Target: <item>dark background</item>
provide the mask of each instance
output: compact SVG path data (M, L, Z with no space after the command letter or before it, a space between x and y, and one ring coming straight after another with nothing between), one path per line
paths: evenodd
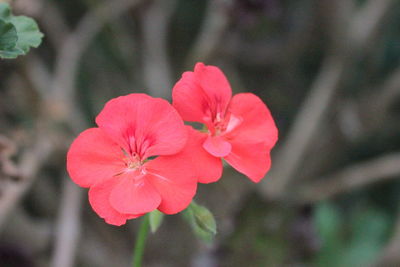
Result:
M395 0L80 0L13 0L13 13L29 15L37 20L46 37L41 46L16 60L0 60L0 266L53 266L58 267L81 266L129 266L134 242L140 219L130 221L123 227L114 227L106 224L89 207L86 191L79 188L70 181L65 170L65 155L71 141L83 129L94 126L94 119L108 99L121 95L140 92L170 99L172 87L183 71L191 70L197 61L219 66L230 80L234 92L253 92L262 98L270 108L280 131L280 139L272 154L273 168L261 183L255 184L227 166L219 183L200 186L196 199L214 213L218 224L218 233L212 245L199 241L179 215L167 216L159 231L149 237L143 266L333 266L400 266L400 119L400 2Z

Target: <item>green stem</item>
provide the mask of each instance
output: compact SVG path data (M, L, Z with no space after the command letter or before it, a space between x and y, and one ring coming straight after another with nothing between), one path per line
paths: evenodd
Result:
M142 265L142 260L144 252L145 244L145 243L149 229L149 218L148 214L144 216L143 217L143 218L140 226L138 235L136 239L134 250L133 267L141 267Z

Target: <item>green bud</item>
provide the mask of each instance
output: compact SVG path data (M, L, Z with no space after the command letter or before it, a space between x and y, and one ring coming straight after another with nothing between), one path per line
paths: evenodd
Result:
M217 232L216 227L216 222L212 214L206 207L199 205L192 201L188 208L183 213L184 217L190 224L195 234L204 241L211 242L214 236Z
M158 210L157 209L149 213L149 219L151 232L154 233L156 232L162 223L164 218L164 214Z

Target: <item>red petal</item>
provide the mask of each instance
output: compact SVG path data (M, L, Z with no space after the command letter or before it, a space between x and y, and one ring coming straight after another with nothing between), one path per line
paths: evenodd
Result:
M269 145L261 143L257 144L246 144L239 141L231 142L232 146L232 151L228 156L224 158L233 168L249 177L253 182L259 182L266 174L270 168L271 164L270 153Z
M126 96L122 96L112 99L106 103L103 109L96 118L97 125L109 135L114 140L129 153L133 152L130 147L132 142L135 143L135 133L136 127L135 123L138 111L146 104L151 97L144 94L131 94Z
M199 132L195 130L191 127L187 126L189 132L189 136L187 144L183 152L178 153L185 157L192 159L192 164L195 168L199 183L209 183L218 181L221 178L223 169L221 159L212 155L203 148L203 145L209 134Z
M168 157L172 160L174 160L174 164L181 166L185 164L186 165L190 166L190 172L194 172L196 177L198 178L198 182L205 183L209 183L217 181L221 178L223 168L221 159L213 156L203 148L203 144L207 138L208 134L202 133L196 130L189 126L186 126L188 133L188 140L183 150L176 154Z
M193 72L184 72L182 77L175 85L172 91L173 105L178 111L182 117L186 121L193 121L197 122L206 123L207 116L206 111L208 108L207 98L199 85L196 80Z
M241 123L229 133L225 135L228 140L234 139L244 143L242 144L249 143L253 144L256 143L263 143L267 144L270 150L275 144L278 138L278 131L274 121L269 110L259 97L251 93L242 93L234 96L231 101L228 110L237 117L241 119Z
M74 140L67 154L67 170L72 180L77 184L83 187L87 187L103 181L119 173L125 166L123 159L124 156L119 146L112 140L99 128L92 128L84 131Z
M182 160L182 157L177 157L173 156L161 156L149 162L146 166L148 174L149 180L159 193L162 199L161 204L158 208L161 211L167 214L174 214L180 212L188 206L192 200L196 192L197 186L197 178L188 158Z
M220 105L220 111L224 113L226 109L232 96L232 92L231 87L228 81L223 73L218 67L214 66L206 66L202 63L197 63L194 71L196 78L203 90L206 94L213 105Z
M150 212L157 208L160 205L161 199L160 195L154 187L149 183L147 174L141 177L137 175L133 172L128 172L116 177L120 181L118 181L112 190L110 196L110 203L114 209L121 213L130 214L142 214Z
M142 215L136 215L124 214L117 211L112 207L109 200L110 194L115 185L119 178L112 178L94 186L90 188L89 193L89 201L94 211L109 224L115 225L119 226L125 224L127 219L137 218Z
M232 95L231 88L226 78L220 69L214 66L206 66L202 63L197 63L194 72L185 72L182 77L173 88L173 104L183 118L183 120L200 122L210 124L217 114L218 112L222 117L225 112Z
M110 100L105 106L96 119L97 124L129 153L136 152L144 159L150 156L157 155L168 155L177 153L182 149L186 141L187 135L182 119L174 108L165 100L148 96L143 94L131 94L129 95L120 97Z
M228 155L231 151L231 144L224 139L224 138L220 136L215 136L213 137L209 135L203 144L203 148L207 151L212 155L216 157L224 157Z

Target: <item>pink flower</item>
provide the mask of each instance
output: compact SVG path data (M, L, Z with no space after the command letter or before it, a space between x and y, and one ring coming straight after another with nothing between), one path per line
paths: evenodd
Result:
M89 187L89 200L94 211L108 223L115 225L122 225L129 219L135 218L157 209L167 214L174 214L186 208L190 203L195 194L197 186L197 178L192 170L190 161L186 162L180 154L186 143L188 132L180 116L176 111L167 101L142 94L131 94L110 100L96 118L97 128L91 128L81 133L72 144L67 155L67 169L73 181L83 187Z
M198 145L192 147L191 154L201 171L199 182L206 183L213 182L221 178L222 168L221 157L228 162L232 167L249 177L253 182L259 182L269 170L271 164L270 153L278 138L278 132L269 110L259 97L250 93L241 93L232 97L232 91L229 83L220 69L214 66L206 66L202 63L197 63L194 72L185 72L182 77L173 88L173 105L181 115L184 120L203 123L207 126L208 132L202 133L193 131L191 135Z

